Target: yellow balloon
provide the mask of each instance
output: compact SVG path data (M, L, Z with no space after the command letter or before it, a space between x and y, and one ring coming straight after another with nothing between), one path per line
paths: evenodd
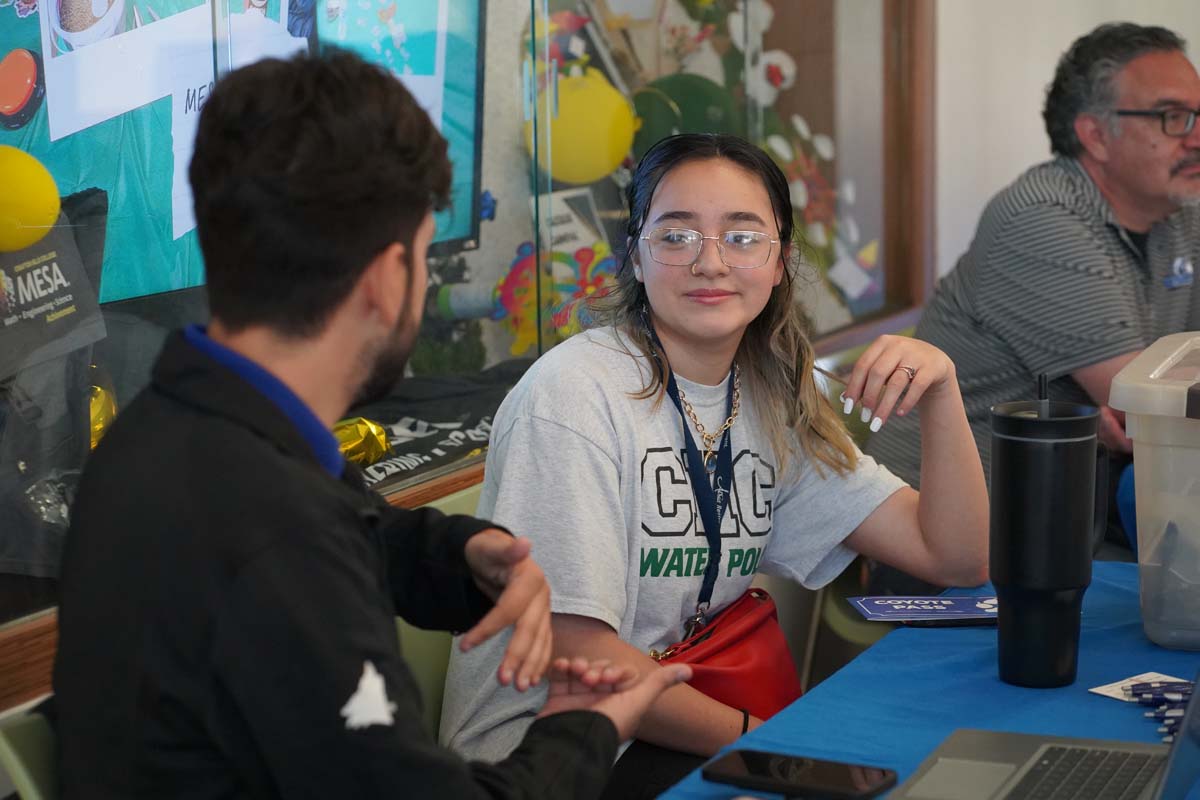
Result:
M58 189L52 176L40 161L22 150L6 145L0 145L0 252L10 252L25 249L42 239L56 222L60 211L60 199Z
M550 108L549 142L545 139L544 124L539 129L538 163L541 168L548 171L555 180L577 184L592 183L612 173L627 156L632 145L637 124L631 105L607 80L602 73L592 67L582 74L558 78L557 115L553 115L554 107ZM547 92L542 90L538 99L538 121L543 124L547 117ZM533 123L528 121L524 126L527 151L533 154Z

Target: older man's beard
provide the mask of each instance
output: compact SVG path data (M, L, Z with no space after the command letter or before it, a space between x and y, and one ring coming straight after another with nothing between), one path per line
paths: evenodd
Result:
M1172 192L1169 196L1170 201L1179 208L1183 209L1200 208L1200 180L1198 180L1198 185L1193 189L1186 191L1180 191Z
M359 406L379 400L387 396L395 384L403 375L407 360L415 343L416 325L411 332L404 329L410 324L406 316L399 321L395 330L372 352L365 353L365 357L370 363L368 376L360 388L352 405Z

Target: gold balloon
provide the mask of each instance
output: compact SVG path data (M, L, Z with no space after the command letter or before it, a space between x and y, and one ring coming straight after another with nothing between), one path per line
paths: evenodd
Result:
M381 424L362 417L356 417L340 421L334 427L333 431L339 442L339 448L342 454L347 460L360 466L367 466L380 460L390 452L390 448L386 431Z
M36 158L15 147L0 144L0 252L14 252L30 247L44 237L56 223L60 209L60 199L58 189L51 174Z
M90 445L93 450L111 425L117 413L117 405L114 393L108 389L93 385L91 387L89 407L90 411Z

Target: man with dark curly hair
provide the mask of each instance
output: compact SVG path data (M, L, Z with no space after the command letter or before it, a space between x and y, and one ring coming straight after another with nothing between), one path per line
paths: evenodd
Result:
M989 408L998 403L1034 397L1037 375L1048 374L1052 399L1090 404L1101 407L1101 439L1118 458L1114 475L1130 457L1131 443L1124 431L1124 415L1107 407L1111 378L1139 352L1164 334L1200 329L1200 293L1192 276L1200 260L1200 75L1184 53L1185 41L1168 29L1110 22L1077 39L1060 59L1042 111L1054 159L1030 169L988 203L971 245L950 274L940 281L915 333L945 351L956 364L966 407L986 471L990 465ZM919 480L920 440L917 419L894 419L869 441L867 451L913 485Z
M201 113L190 171L199 239L205 259L211 323L172 334L155 364L151 384L123 411L87 463L74 505L63 560L55 684L62 798L335 798L596 797L604 785L622 739L630 739L643 713L664 689L690 675L687 667L666 667L639 678L629 667L551 658L549 588L527 541L475 518L393 508L365 487L360 473L343 459L331 428L356 399L386 390L400 375L421 321L434 210L445 204L451 183L446 141L396 77L348 52L332 52L253 64L220 80ZM548 677L550 694L524 740L501 763L470 763L438 745L422 724L420 692L399 648L395 615L423 628L463 631L464 650L512 627L512 638L494 679L520 692Z

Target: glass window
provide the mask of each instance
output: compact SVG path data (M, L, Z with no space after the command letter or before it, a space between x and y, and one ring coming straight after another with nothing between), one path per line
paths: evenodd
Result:
M121 409L147 381L151 364L167 329L204 318L203 269L186 194L187 132L212 84L211 11L198 0L22 0L0 6L0 189L9 216L0 226L0 621L51 602L71 501L85 456Z
M522 103L521 70L531 63L522 30L530 16L483 0L244 0L213 9L200 0L22 0L0 5L0 196L16 198L16 224L0 223L0 623L51 604L74 488L87 455L117 415L149 381L151 367L168 331L208 319L187 172L196 122L217 75L258 59L330 45L348 48L393 70L426 108L448 140L455 169L451 207L438 214L425 327L409 375L386 402L351 411L379 425L385 445L365 464L369 477L384 493L481 453L493 410L539 351L536 292L526 299L536 268L505 278L534 251L532 174L522 129L533 107ZM345 442L365 430L362 422L344 425Z
M472 464L476 481L494 410L535 358L580 328L587 299L607 290L626 242L624 189L635 161L659 138L680 131L728 131L761 144L785 169L806 241L812 279L799 286L818 333L862 337L861 321L912 308L920 302L922 227L903 223L918 182L905 178L921 164L906 157L920 109L894 87L920 71L903 66L930 45L929 21L882 0L577 0L219 0L218 14L203 0L0 0L0 199L17 198L15 226L0 220L0 622L51 604L75 483L89 451L147 381L167 331L207 320L200 258L186 174L197 117L218 75L259 58L326 46L346 47L394 71L417 96L447 138L455 168L452 206L439 214L423 328L406 377L385 401L354 409L339 432L377 489L395 499Z

